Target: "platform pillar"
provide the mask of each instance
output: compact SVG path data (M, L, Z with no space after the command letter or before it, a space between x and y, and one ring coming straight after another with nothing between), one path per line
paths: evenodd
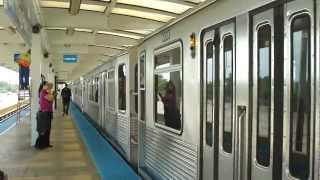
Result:
M31 145L32 147L35 143L37 137L36 124L36 115L39 108L39 107L38 89L41 82L41 66L43 58L41 46L41 38L40 34L33 34L32 37L31 58L31 74L30 72L31 78Z

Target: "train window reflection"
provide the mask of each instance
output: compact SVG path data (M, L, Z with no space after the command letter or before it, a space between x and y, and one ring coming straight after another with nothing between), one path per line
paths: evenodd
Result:
M214 63L213 56L214 58L213 51L213 41L211 41L207 43L206 48L206 141L207 145L212 146L212 135L213 131L212 130L213 117L213 113L214 99L213 101L214 87L213 83L214 76L214 72L215 66L214 68Z
M224 74L223 73L224 78L223 93L224 91L223 104L223 141L222 146L223 144L223 150L228 153L232 153L233 135L233 38L231 35L226 37L225 38L223 42Z
M182 44L179 42L172 44L168 46L155 51L154 62L155 60L154 79L154 98L155 115L154 115L157 126L171 131L178 134L177 130L181 132L182 128L182 109L183 105L182 82L183 82L182 75L182 71L181 54Z
M155 67L156 69L161 68L169 67L171 65L180 64L180 47L176 47L168 51L157 54L157 56L155 56Z
M140 81L140 112L140 120L145 120L145 55L146 57L145 52L146 51L142 52L140 56L139 67L139 71L140 77L139 75Z
M257 34L258 42L258 73L257 100L257 141L256 152L257 150L256 157L258 163L264 166L269 166L270 162L270 122L271 100L271 41L271 25L265 25L260 27Z
M145 84L145 54L144 52L141 56L140 54L140 88L144 88Z
M311 81L310 62L310 42L310 18L306 13L295 17L292 21L291 28L291 86L290 109L290 138L289 167L291 175L300 179L307 179L309 175L310 143L310 130L311 92L310 94L311 89L310 85Z
M118 68L118 109L122 111L125 111L126 109L126 75L126 65L124 64L120 64Z
M181 130L181 114L182 98L181 84L182 84L180 71L171 72L161 73L155 75L155 84L156 104L155 102L156 110L156 122L160 124L177 130Z
M114 71L110 71L109 73L108 71L108 105L109 107L114 109L115 107L115 86Z
M135 91L136 95L134 95L135 111L135 113L138 113L138 95L137 97L138 89L138 64L135 64L134 69L134 93Z

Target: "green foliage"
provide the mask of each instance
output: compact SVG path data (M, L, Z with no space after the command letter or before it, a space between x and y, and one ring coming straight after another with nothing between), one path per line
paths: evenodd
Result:
M0 93L2 93L13 92L13 93L17 92L18 88L18 85L14 84L10 84L6 82L0 81Z

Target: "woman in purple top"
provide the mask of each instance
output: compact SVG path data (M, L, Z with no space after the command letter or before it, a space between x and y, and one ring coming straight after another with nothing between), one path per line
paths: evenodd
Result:
M39 96L39 112L37 120L37 130L39 135L37 140L36 143L35 148L39 149L43 149L48 147L52 147L50 144L50 133L51 129L52 113L52 105L54 100L54 96L52 94L52 90L53 84L48 82L43 85L43 86Z

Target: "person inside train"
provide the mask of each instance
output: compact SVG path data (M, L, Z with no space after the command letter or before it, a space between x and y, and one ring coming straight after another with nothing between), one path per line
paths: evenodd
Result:
M63 106L63 115L68 115L69 105L71 98L71 91L68 87L67 83L65 83L65 87L62 89L61 94Z
M166 86L166 91L164 97L159 91L159 95L163 103L164 107L164 111L165 125L172 128L176 129L180 129L181 128L181 124L180 113L178 107L177 108L176 89L174 83L171 81L169 81Z
M52 147L52 145L50 145L50 138L51 124L53 112L53 106L54 96L52 90L53 84L49 82L45 82L43 85L41 92L40 90L39 103L40 105L37 120L37 125L38 137L36 141L35 148L38 149L46 149L44 148Z

